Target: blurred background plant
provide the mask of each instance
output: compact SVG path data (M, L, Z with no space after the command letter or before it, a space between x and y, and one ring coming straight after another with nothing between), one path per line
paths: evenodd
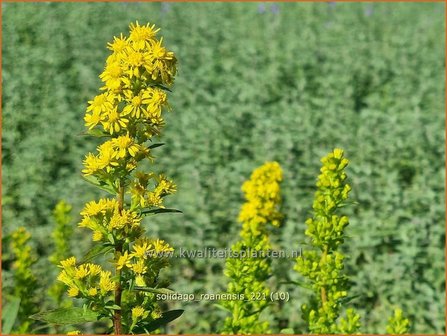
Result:
M254 168L267 160L278 161L283 169L285 182L282 186L283 210L287 217L280 231L273 236L272 243L285 248L298 249L304 240L305 220L311 210L315 175L321 157L331 148L343 147L350 157L351 198L356 204L345 209L351 223L346 232L352 239L344 247L346 273L351 275L350 294L358 297L350 303L362 317L363 332L376 333L385 330L385 317L398 304L411 321L411 333L443 333L445 329L445 284L444 261L445 227L444 40L445 24L443 3L78 3L48 3L2 3L3 15L2 183L3 253L8 254L6 241L13 231L24 225L32 235L31 246L39 256L34 266L36 279L53 284L48 257L53 252L48 241L52 231L52 208L61 199L68 200L76 215L87 200L99 197L97 190L84 183L80 176L82 157L87 150L81 119L88 100L96 91L109 37L118 34L132 21L151 22L163 28L162 33L181 62L176 87L180 88L170 102L174 112L166 117L165 141L171 145L160 147L158 162L177 183L179 192L169 201L185 213L182 217L167 216L151 221L151 233L185 249L224 248L238 239L239 224L235 221L242 199L239 187ZM173 259L168 274L173 288L182 293L225 293L224 259ZM166 332L204 333L217 331L226 314L215 309L212 301L195 302L165 302L169 309L183 308L186 312ZM273 304L268 319L273 333L285 328L303 330L305 325L300 316L300 305L308 299L299 287L284 284L275 290L289 291L290 302ZM294 282L293 260L273 260L273 274ZM72 236L73 253L79 256L91 246L88 233L77 230ZM13 287L12 263L3 262L3 288ZM41 305L50 309L53 303L43 300Z

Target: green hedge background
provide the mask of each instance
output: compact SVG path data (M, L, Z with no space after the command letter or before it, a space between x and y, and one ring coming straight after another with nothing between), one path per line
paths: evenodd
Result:
M359 295L350 303L362 313L363 333L383 333L392 308L400 305L412 321L412 333L444 333L445 300L445 189L445 112L444 89L445 11L443 3L330 3L3 3L2 190L2 227L4 239L18 226L25 226L33 235L33 245L40 257L35 269L43 285L48 286L54 281L57 270L46 260L52 246L48 238L54 224L51 212L58 200L65 199L74 206L74 226L84 202L100 197L98 192L82 180L80 173L83 155L95 148L95 141L82 136L84 108L100 87L99 75L107 55L106 43L121 32L127 33L128 23L137 20L158 25L167 45L179 58L179 73L169 101L174 111L168 114L164 138L166 145L157 150L157 167L175 180L178 186L178 193L169 200L169 205L182 210L184 215L166 215L146 223L148 231L167 240L176 248L227 247L236 240L240 226L236 220L242 198L240 186L254 168L268 160L277 160L284 169L284 208L287 218L282 228L273 232L276 247L289 250L304 247L304 221L310 213L315 181L322 156L337 146L343 148L351 162L348 172L353 190L350 198L357 203L345 209L351 221L345 248L348 255L347 270L352 280L351 296ZM225 261L218 259L176 259L164 276L172 282L171 288L182 293L218 293L224 291L227 279L221 274ZM275 260L273 290L289 291L291 301L273 305L265 315L275 332L288 327L304 333L299 307L309 295L305 289L279 282L297 279L292 260ZM174 333L217 333L225 314L210 302L197 302L171 302L169 307L186 309L184 315L167 329ZM71 241L75 255L80 256L92 244L88 230L76 229ZM12 286L9 269L11 263L3 262L3 285L6 290ZM55 308L43 300L42 309Z

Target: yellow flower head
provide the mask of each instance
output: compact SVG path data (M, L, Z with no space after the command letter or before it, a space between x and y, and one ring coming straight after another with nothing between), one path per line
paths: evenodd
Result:
M79 292L79 289L76 287L70 287L67 292L68 296L73 297L74 297L78 296Z
M124 51L128 46L129 45L126 38L121 34L120 37L114 37L114 41L110 43L108 43L108 48L114 52L116 53L120 53Z
M82 279L88 276L89 274L89 269L88 265L80 265L75 269L74 276L77 279Z
M119 270L123 268L124 267L129 267L131 264L130 259L132 258L128 255L128 251L125 251L118 259L116 264L116 268Z
M141 306L137 306L133 308L132 309L132 319L135 320L139 320L140 318L144 318L148 316L148 312L142 307Z
M63 269L74 267L76 263L76 259L75 257L71 257L67 259L60 262L60 267L65 268Z
M93 297L97 295L98 294L98 290L95 288L93 287L88 290L88 295Z
M115 282L111 279L111 272L109 271L101 271L100 275L99 286L100 290L103 295L114 290L115 290L116 286Z
M143 259L139 259L135 264L132 264L128 267L131 268L135 273L139 274L143 274L146 273L147 269L147 267Z
M151 251L152 245L150 241L148 239L142 238L143 239L139 239L133 246L133 247L134 252L130 255L137 257L138 258L146 259L147 258L147 254Z
M133 47L138 50L146 48L151 46L151 43L155 38L156 33L161 29L155 29L155 25L150 26L150 24L143 26L139 25L138 21L137 20L135 24L131 23L129 27L130 29L130 35L129 39L132 43Z

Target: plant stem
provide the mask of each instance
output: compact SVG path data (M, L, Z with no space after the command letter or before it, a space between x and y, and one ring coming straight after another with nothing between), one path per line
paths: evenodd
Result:
M115 274L118 279L118 283L115 292L115 305L121 307L122 290L121 281L121 271L116 268ZM121 309L116 309L113 316L114 333L117 335L123 334L122 333ZM118 195L118 200L119 212L121 213L123 209L124 201L124 184L123 180L120 180L120 183ZM122 245L119 241L115 246L115 260L116 262L122 253Z
M321 296L322 304L324 305L326 303L327 299L326 289L323 285L321 288ZM324 251L322 255L321 261L320 264L326 262L326 259L328 251L328 246L325 246Z

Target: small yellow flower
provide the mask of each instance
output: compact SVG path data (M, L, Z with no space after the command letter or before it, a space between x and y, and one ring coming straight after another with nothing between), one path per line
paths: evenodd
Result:
M138 21L137 20L135 24L131 23L129 27L130 29L130 34L129 39L132 43L133 47L137 49L137 50L146 48L151 46L150 42L154 39L156 34L160 29L155 29L155 25L150 26L150 24L143 26L139 25Z
M105 112L112 109L114 104L115 96L115 95L107 93L105 93L97 96L91 101L87 102L91 105L87 108L87 112L91 111L95 114L101 114L101 112Z
M75 331L71 331L67 332L67 335L79 335L80 333L80 331L78 330L73 330Z
M122 128L126 128L129 121L127 118L121 117L119 112L117 110L117 106L114 106L114 107L110 109L105 112L106 119L102 122L102 124L105 130L111 134L118 133Z
M85 167L82 171L83 174L88 176L89 175L95 174L97 171L101 169L101 166L97 156L91 153L88 153L85 158L83 162L84 167Z
M65 268L69 268L75 266L76 262L76 258L75 257L71 257L67 259L60 262L60 267Z
M89 272L91 276L99 275L102 270L102 269L100 265L92 264L88 264L89 266Z
M146 283L143 276L141 275L137 275L135 279L135 283L137 286L144 287L146 286Z
M72 297L76 297L79 293L79 289L75 287L70 287L67 292L68 296Z
M111 272L109 271L101 271L100 276L99 285L101 292L103 295L106 294L106 293L114 290L116 286L114 282L111 278Z
M124 51L128 46L128 43L126 38L121 34L120 37L114 37L114 41L112 43L108 43L108 48L114 52L116 53L120 53Z
M129 152L130 156L135 157L136 154L139 150L139 145L134 143L133 139L127 134L127 135L120 136L112 140L112 145L114 149L116 154L116 158L118 159L126 157Z
M142 274L146 273L147 269L147 267L145 264L143 259L141 259L136 262L138 263L132 264L128 267L131 268L134 272L138 274Z
M142 307L141 306L137 306L133 308L132 309L132 318L133 320L137 320L141 318L144 318L148 316L148 312Z
M88 276L89 274L89 267L86 265L81 265L75 269L74 277L77 279L82 279Z
M73 283L73 281L72 277L69 276L65 270L64 270L60 272L57 278L57 280L62 282L67 285L69 285Z
M88 295L94 297L92 296L96 296L98 293L97 289L93 287L88 290Z
M132 258L128 255L128 251L125 251L124 254L119 257L117 261L116 266L118 270L122 269L124 267L129 267L131 264L130 259Z
M92 240L95 241L101 241L103 238L103 233L99 231L94 231L92 235Z
M147 258L147 254L150 250L152 246L152 244L146 239L139 239L133 246L133 248L134 252L130 255L133 256L134 256L138 258L146 259Z

